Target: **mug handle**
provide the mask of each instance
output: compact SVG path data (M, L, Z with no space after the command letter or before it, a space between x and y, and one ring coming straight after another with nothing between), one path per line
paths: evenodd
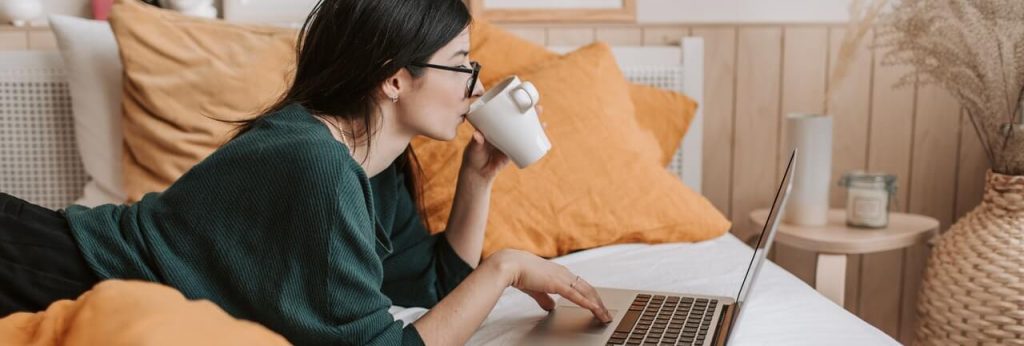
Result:
M524 113L536 105L539 100L539 92L531 82L525 81L513 89L510 93L515 104L520 108L520 112Z

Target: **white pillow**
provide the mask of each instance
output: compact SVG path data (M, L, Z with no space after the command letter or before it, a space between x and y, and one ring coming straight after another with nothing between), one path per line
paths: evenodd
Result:
M126 199L124 190L121 159L123 153L121 120L122 66L115 38L107 22L51 14L49 19L65 64L71 97L77 145L86 171L90 178L84 189L83 196L75 203L89 207L109 203L123 203Z

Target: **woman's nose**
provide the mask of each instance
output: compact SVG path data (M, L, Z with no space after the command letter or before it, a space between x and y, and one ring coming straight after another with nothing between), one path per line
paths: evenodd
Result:
M471 94L471 98L477 98L483 96L485 92L485 89L481 81L477 80L475 85L474 86L473 93Z

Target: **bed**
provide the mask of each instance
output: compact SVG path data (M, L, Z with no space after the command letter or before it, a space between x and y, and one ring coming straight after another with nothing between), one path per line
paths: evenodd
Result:
M7 52L0 56L0 113L0 189L53 208L62 208L77 198L88 178L76 149L69 98L60 54L49 52ZM729 233L713 240L697 243L613 245L579 252L555 259L599 286L735 296L752 253L751 249ZM755 289L744 320L734 336L733 344L804 345L840 344L859 345L897 344L895 340L825 298L794 276L772 263L768 263ZM614 52L625 75L632 81L683 92L700 102L703 97L703 44L699 38L687 38L677 47L615 47ZM514 289L509 289L470 341L474 345L516 344L545 314L530 298ZM667 167L695 191L701 191L701 173L703 112L699 111L672 163ZM426 309L394 307L390 310L395 317L409 323L426 313ZM247 1L226 1L225 7L244 5ZM574 47L549 47L564 53Z
M559 263L565 265L597 286L631 289L701 293L735 297L753 251L733 236L727 234L714 240L690 244L628 244L609 246L576 253L555 259ZM889 345L898 343L886 334L839 307L791 274L769 261L762 271L743 318L730 343L736 345ZM468 344L473 345L505 345L516 344L547 314L529 297L515 289L507 289L495 308ZM409 323L428 311L421 308L395 308L391 312L398 318Z

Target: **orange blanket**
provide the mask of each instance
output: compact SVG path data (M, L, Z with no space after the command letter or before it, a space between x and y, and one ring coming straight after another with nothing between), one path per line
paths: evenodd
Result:
M52 303L45 311L34 313L16 313L0 319L0 338L5 344L22 345L288 345L287 341L279 335L258 324L233 318L214 304L206 300L190 301L175 289L157 284L135 281L106 280L98 284L75 300L63 300Z

